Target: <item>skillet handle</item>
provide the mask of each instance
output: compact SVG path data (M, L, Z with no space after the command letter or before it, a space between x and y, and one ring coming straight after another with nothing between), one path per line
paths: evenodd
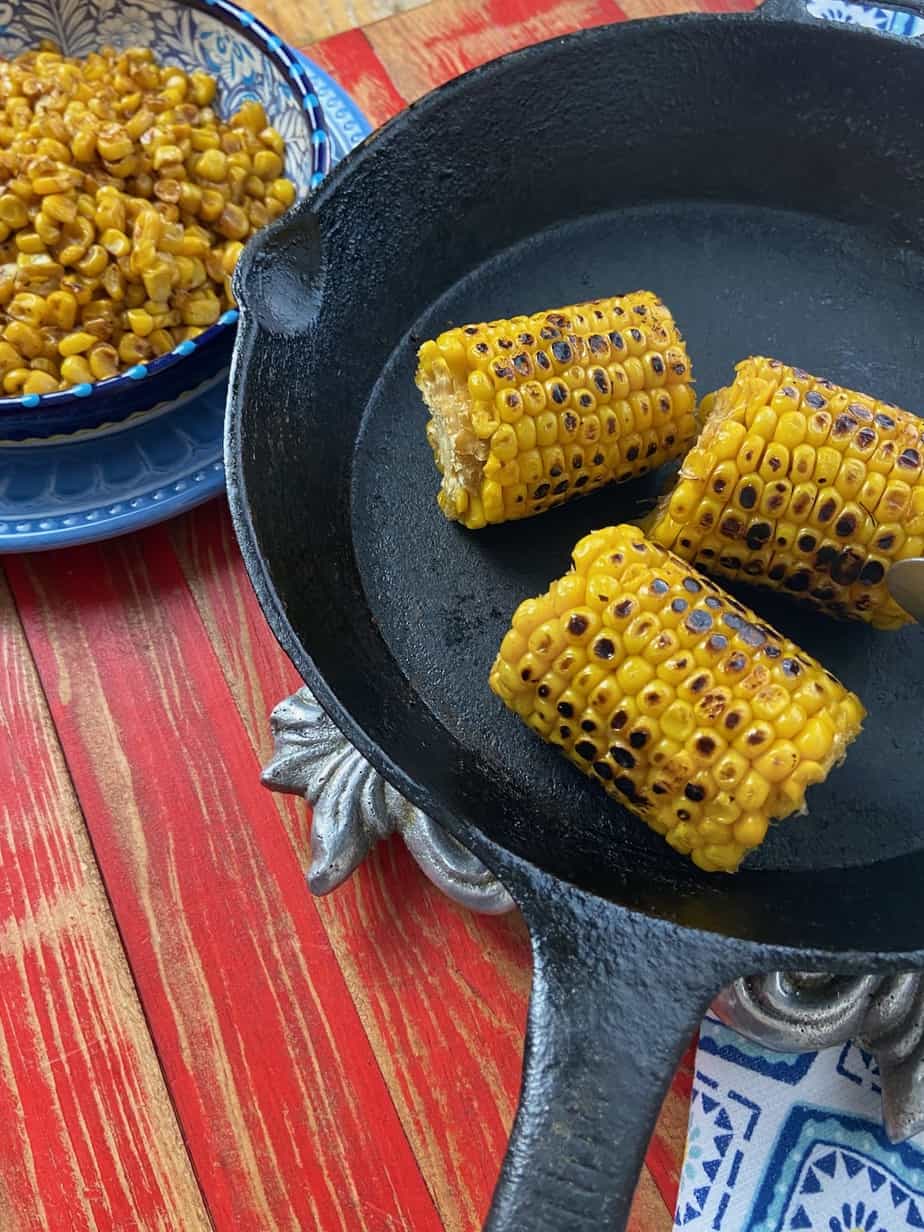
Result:
M526 896L510 886L530 925L534 965L520 1106L484 1232L620 1232L626 1225L641 1165L667 1087L682 1054L713 996L739 973L742 959L727 940L690 931L628 910L552 881L540 897Z
M849 15L851 8L856 8L858 17L872 13L873 6L866 0L840 6L848 12L848 17L827 18L825 12L813 13L809 10L808 0L763 0L756 12L757 17L774 20L799 21L817 25L821 24L820 19L845 21L849 24L862 24L863 28L874 32L895 34L916 37L920 32L912 22L915 17L924 18L924 0L902 0L898 3L875 4L876 13L884 13L887 17L887 24L883 25L880 19L859 21Z

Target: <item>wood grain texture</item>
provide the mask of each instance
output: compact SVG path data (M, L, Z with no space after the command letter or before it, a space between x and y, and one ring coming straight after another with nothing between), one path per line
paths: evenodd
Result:
M514 1112L519 1083L530 968L528 944L521 920L481 918L459 909L429 884L398 841L380 847L345 887L317 905L407 1133L446 1228L458 1232L479 1229L493 1189ZM225 508L215 502L172 524L171 537L222 669L258 755L265 760L270 747L266 717L270 705L298 686L294 671L272 638L247 579ZM308 862L306 809L290 797L275 796L277 806L302 860Z
M401 95L409 101L478 64L519 47L587 27L620 20L623 10L612 0L475 0L463 3L458 0L434 0L429 5L385 20L367 30L369 40Z
M0 1083L4 1108L0 1123L0 1224L5 1232L86 1232L118 1228L163 1232L206 1232L210 1225L152 1045L37 676L7 586L0 571L0 885Z
M338 82L352 95L372 124L378 127L403 107L404 102L374 51L365 32L360 30L353 30L316 44L305 49L310 56L335 77Z
M307 0L301 3L297 0L256 0L247 7L273 30L291 44L297 47L375 22L397 12L412 8L427 0Z
M530 965L527 938L520 918L490 919L462 911L439 894L419 872L399 842L381 846L346 886L317 906L444 1224L452 1232L477 1232L489 1203L512 1120L518 1093ZM245 574L225 507L216 501L171 524L171 538L223 670L254 745L264 759L270 748L266 716L269 706L297 686L297 678L269 632ZM666 1199L652 1177L640 1186L635 1204L645 1207L645 1232L668 1232L683 1142L665 1122L652 1141ZM274 798L303 861L309 861L307 810L289 797ZM650 1194L659 1193L659 1202L652 1208Z
M258 781L258 763L165 532L161 527L117 543L11 561L7 568L62 745L86 814L93 843L203 1192L218 1232L319 1229L328 1232L434 1232L441 1226L275 809Z

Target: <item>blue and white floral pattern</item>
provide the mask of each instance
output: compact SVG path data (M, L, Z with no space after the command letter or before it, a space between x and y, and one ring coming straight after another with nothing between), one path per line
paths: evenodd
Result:
M40 39L53 39L69 55L84 56L104 45L149 47L162 62L175 64L189 71L199 68L216 77L220 86L218 108L226 116L248 98L262 101L270 121L287 140L286 172L303 193L312 186L312 177L329 169L326 141L317 141L315 134L324 132L317 100L299 59L277 37L250 14L225 0L204 0L200 3L178 3L174 0L21 0L17 3L0 2L0 55L9 56L35 46Z
M882 1127L879 1076L874 1057L854 1043L816 1053L774 1054L745 1039L709 1015L702 1025L690 1110L688 1141L674 1223L693 1232L901 1232L924 1228L924 1134L901 1145L891 1145Z
M806 9L812 17L843 23L854 24L881 31L916 38L924 34L924 19L915 15L888 8L851 2L847 0L807 0Z
M59 547L126 533L179 514L218 494L224 487L222 452L226 386L224 377L208 389L138 420L56 442L0 448L0 553ZM337 162L371 132L371 125L352 99L319 66L292 53L296 69L313 83L327 119L332 164Z
M84 56L104 45L149 47L162 63L176 65L188 71L203 70L218 78L217 110L227 117L247 99L260 100L271 123L286 141L285 172L302 196L319 185L331 164L331 143L324 124L321 103L301 58L249 12L225 0L0 0L0 56L12 56L50 38L69 55ZM102 422L101 409L111 416L127 382L146 378L151 387L151 405L158 403L156 376L202 348L233 325L237 314L226 314L191 343L183 343L167 354L108 380L48 394L0 400L0 404L14 402L19 410L39 410L32 430L40 434L44 405L70 406L77 397L87 400L86 424Z

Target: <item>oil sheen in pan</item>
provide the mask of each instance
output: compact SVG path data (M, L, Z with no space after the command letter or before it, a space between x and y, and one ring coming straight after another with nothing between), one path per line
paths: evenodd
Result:
M474 745L500 776L564 784L578 810L607 810L612 841L647 847L660 842L521 726L488 691L487 673L511 614L520 599L539 592L566 568L573 543L592 528L636 516L657 488L653 480L607 489L536 519L469 533L445 521L435 505L437 478L424 433L425 412L413 382L415 343L453 324L504 316L643 287L658 291L669 304L688 341L700 394L728 381L735 361L753 352L772 355L913 409L924 395L913 358L920 348L915 334L924 304L924 261L906 250L883 251L882 241L818 217L752 207L683 203L596 216L556 228L500 254L447 291L400 343L370 397L354 461L352 502L377 512L357 539L360 568L387 643L422 698L448 729ZM924 814L905 789L902 767L924 759L920 699L924 694L924 654L917 626L893 635L830 621L776 597L739 588L742 597L854 688L871 711L865 731L827 783L809 791L810 815L777 825L750 866L800 869L800 829L813 827L813 866L866 863L912 851L924 841ZM890 823L862 824L884 800ZM848 843L840 820L856 812ZM414 551L395 552L395 545L409 542Z

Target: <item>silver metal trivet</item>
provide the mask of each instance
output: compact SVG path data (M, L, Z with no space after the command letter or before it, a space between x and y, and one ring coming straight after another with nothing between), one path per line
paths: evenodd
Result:
M306 877L313 894L324 895L336 888L355 870L378 841L397 832L424 873L446 895L464 907L483 913L498 914L512 910L513 902L505 888L485 866L423 812L397 793L344 737L305 687L275 707L270 719L275 753L261 774L263 784L275 790L300 795L312 805L311 864Z
M305 687L278 705L270 716L275 751L261 778L270 789L300 795L313 806L312 859L307 878L311 892L322 896L336 888L357 868L378 840L397 832L427 877L451 899L476 912L498 914L511 910L514 902L495 876L432 819L397 793L343 736ZM718 997L712 1008L724 1022L761 1045L778 1051L803 1052L843 1044L853 1039L876 1056L881 1074L884 1125L891 1140L903 1140L924 1130L924 991L920 973L885 976L847 976L811 973L777 973L737 980Z

